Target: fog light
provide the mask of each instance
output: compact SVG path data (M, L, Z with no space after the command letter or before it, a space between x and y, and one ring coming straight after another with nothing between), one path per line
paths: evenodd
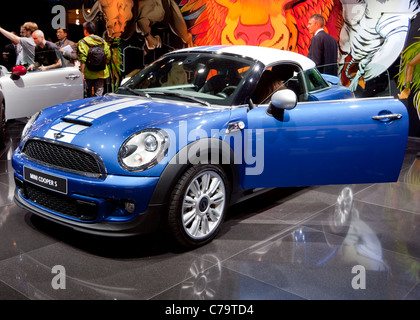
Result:
M134 213L135 209L135 204L134 202L129 200L125 200L124 203L124 208L127 212L131 214Z

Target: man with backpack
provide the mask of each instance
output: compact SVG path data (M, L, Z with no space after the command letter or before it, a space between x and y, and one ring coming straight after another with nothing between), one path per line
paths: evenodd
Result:
M85 80L87 95L89 97L96 96L100 96L104 94L105 85L105 81L110 75L109 67L107 65L111 57L111 52L108 43L102 38L96 35L95 34L95 24L92 22L87 22L83 25L85 37L78 42L78 55L80 63L80 68Z

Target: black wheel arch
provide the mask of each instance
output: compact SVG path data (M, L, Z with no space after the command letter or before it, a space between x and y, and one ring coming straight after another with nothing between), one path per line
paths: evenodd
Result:
M207 138L194 141L183 148L172 158L162 173L153 194L149 205L159 205L168 203L171 192L182 175L192 166L198 164L216 164L221 166L231 184L231 193L230 197L231 201L236 200L239 193L239 174L232 148L225 142L216 138Z

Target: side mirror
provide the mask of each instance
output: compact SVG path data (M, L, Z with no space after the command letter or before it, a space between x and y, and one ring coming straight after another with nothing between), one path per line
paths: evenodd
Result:
M283 89L285 90L280 90L276 92L272 95L271 101L267 110L267 113L271 115L277 119L277 120L281 121L283 120L284 110L290 110L294 108L297 104L297 97L294 91L287 89Z
M27 72L26 68L25 67L21 65L16 65L18 66L13 67L11 77L12 80L17 80L22 76L24 76Z

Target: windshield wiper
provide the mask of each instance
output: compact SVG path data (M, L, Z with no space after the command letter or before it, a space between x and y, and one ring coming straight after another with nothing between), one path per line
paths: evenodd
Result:
M129 87L121 86L116 89L118 90L125 90L130 92L138 96L147 97L145 98L150 98L150 95L147 93L143 91L136 91L136 90Z
M159 95L163 95L176 97L182 99L188 99L191 101L196 102L200 104L204 105L208 107L211 107L211 104L206 101L199 99L190 96L172 92L166 91L149 91L145 94L153 95L155 94Z

